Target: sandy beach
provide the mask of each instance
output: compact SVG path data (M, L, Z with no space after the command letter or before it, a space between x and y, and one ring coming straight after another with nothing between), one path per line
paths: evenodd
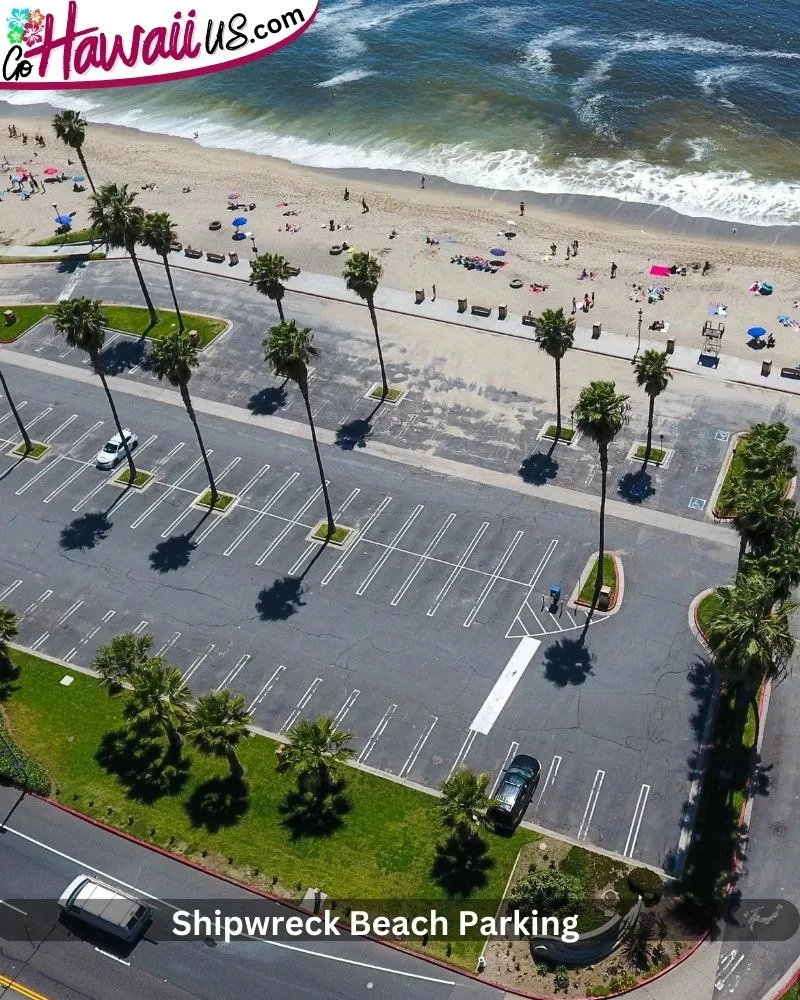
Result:
M206 148L194 142L110 126L90 125L84 152L95 183L128 182L147 211L167 211L177 223L180 241L206 251L277 252L305 271L339 275L344 265L344 255L331 256L331 245L344 243L380 256L384 285L413 292L417 287L446 300L466 297L471 304L508 305L511 314L563 306L568 314L576 298L578 325L601 323L604 330L635 335L641 307L643 337L700 347L703 322L724 322L723 353L755 358L746 330L761 325L775 336L776 348L757 352L781 365L800 363L800 330L779 324L778 314L800 321L800 249L752 243L732 226L726 236L687 237L599 218L595 214L573 215L526 203L523 217L517 202L488 191L457 189L434 178L403 178L404 184L295 166L285 161L238 151ZM54 234L54 213L74 214L73 227L82 229L88 222L89 191L75 194L72 183L44 183L46 168L55 167L71 177L81 172L76 156L53 137L49 115L20 115L10 108L0 127L0 154L12 166L30 169L44 189L26 200L5 190L11 186L6 171L0 208L0 231L5 245L24 245ZM493 247L506 251L496 275L450 262L457 254L491 260ZM712 266L706 275L689 267L687 274L651 275L651 267L707 262ZM248 218L244 230L255 238L234 242L232 220L238 214ZM756 281L770 283L774 293L765 296L748 291ZM28 144L8 137L9 122L30 136ZM256 209L228 210L228 193L239 193L238 202ZM48 147L37 151L32 139L37 130L44 134ZM664 287L663 298L650 303L649 287ZM661 335L649 331L654 320L670 325ZM578 257L566 259L567 246L578 240ZM725 307L725 315L710 315L710 304ZM585 295L595 303L586 313L580 307ZM221 221L220 231L209 231L209 222ZM523 282L519 290L508 287L515 278ZM531 291L531 283L546 286L545 291ZM612 262L617 263L616 278L609 276ZM584 271L596 277L579 279Z

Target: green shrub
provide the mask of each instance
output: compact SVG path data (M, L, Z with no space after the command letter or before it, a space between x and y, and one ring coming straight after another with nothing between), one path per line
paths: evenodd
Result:
M627 881L633 892L641 896L646 905L653 905L659 901L663 894L663 881L655 872L645 868L635 868L628 874Z
M574 877L555 870L546 869L532 871L514 885L510 893L510 905L528 914L536 909L540 914L559 915L563 912L572 911L582 898L581 883Z
M45 796L49 795L51 785L50 780L43 768L14 743L0 721L0 783L12 785Z
M600 986L589 987L586 992L587 997L594 998L600 998L609 996L612 992L611 987L604 985L598 985Z

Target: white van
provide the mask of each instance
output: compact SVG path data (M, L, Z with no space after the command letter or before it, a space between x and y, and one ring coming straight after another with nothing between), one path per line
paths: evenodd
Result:
M86 875L82 875L75 878L67 887L57 903L65 915L84 921L98 929L128 942L138 939L152 918L152 909L119 889L112 888Z

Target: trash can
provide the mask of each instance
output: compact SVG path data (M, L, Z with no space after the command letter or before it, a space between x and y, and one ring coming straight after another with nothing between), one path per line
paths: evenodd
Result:
M771 372L772 360L763 360L761 367L761 375L764 377L769 376Z
M594 323L592 326L592 339L598 339L601 334L601 323Z
M674 338L667 338L666 351L667 355L673 355L675 347L675 343Z
M507 317L507 304L499 304L498 307L498 320L505 320Z
M458 312L462 313L466 312L468 307L468 303L466 298L458 298Z
M603 611L608 611L611 600L611 588L607 585L601 587L598 599L598 610Z
M199 335L198 331L194 330L190 330L188 335L191 343L195 346L197 346L199 342Z
M415 289L415 302L417 305L422 304L425 298L425 294L424 289Z
M15 312L11 309L6 309L3 314L5 319L5 326L11 326L15 323L17 318Z
M238 253L234 252L229 252L228 257L229 255L230 266L234 266L238 264L239 260Z

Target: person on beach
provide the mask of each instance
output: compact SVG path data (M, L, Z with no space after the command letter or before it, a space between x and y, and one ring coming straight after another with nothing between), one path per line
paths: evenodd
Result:
M711 266L708 260L706 260L702 268L702 276L705 276L708 272L710 270Z
M590 302L589 293L585 293L583 301L583 306L582 306L584 313L588 313L590 306Z
M611 265L610 274L611 279L615 279L617 270L617 265L616 263L612 261Z
M432 286L432 301L436 301L436 286L434 283Z
M350 195L349 189L345 186L343 199L345 202L349 201Z
M574 240L572 244L573 256L577 256L578 252L578 247L579 245L577 240Z
M553 242L550 247L551 255L555 256L557 252L557 245Z
M566 252L566 260L569 261L571 256L570 246L568 244Z
M524 201L520 201L519 206L519 214L522 218L523 217L525 213L525 205Z
M577 302L576 297L573 296L572 301L572 309L571 311L572 315L575 315L577 311Z
M591 296L591 306L593 309L595 302L595 293L596 292L592 291Z
M362 209L362 214L366 214L370 211L369 207L366 202L364 198L362 198L362 203L361 201Z
M423 191L425 188L425 176L422 176L420 186Z

